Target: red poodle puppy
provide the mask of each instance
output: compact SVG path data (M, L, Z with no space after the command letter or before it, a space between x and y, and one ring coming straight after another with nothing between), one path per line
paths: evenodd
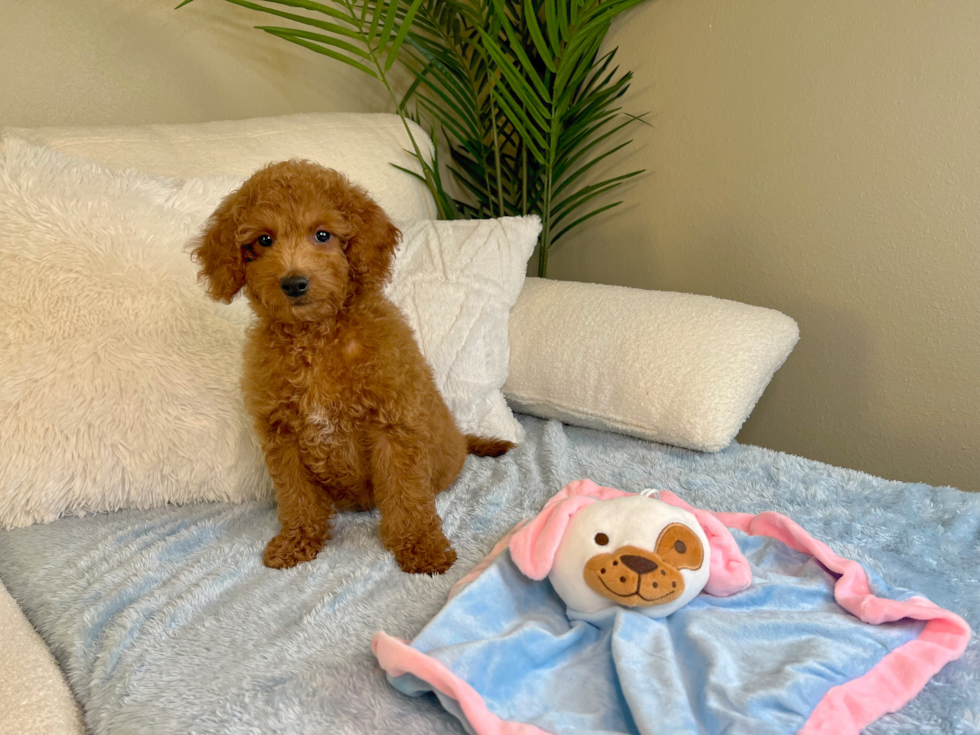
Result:
M400 233L366 192L337 172L308 162L294 160L271 165L257 172L217 208L192 252L210 296L227 304L243 287L258 319L248 334L244 358L243 393L261 442L275 489L281 530L268 544L263 555L265 566L283 569L314 558L329 537L334 511L381 509L380 536L404 572L444 573L457 559L435 509L435 496L454 482L468 453L496 456L512 448L512 443L461 435L403 316L383 294Z

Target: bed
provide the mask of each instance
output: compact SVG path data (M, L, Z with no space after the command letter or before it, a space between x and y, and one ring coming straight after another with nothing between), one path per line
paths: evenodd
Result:
M527 416L518 417L527 435L519 449L500 459L470 458L460 480L440 497L438 508L460 558L447 575L433 578L402 574L376 538L377 514L343 514L334 538L314 562L283 572L262 568L261 548L277 527L272 503L202 504L72 518L0 533L0 577L57 658L84 710L86 726L91 733L293 733L297 732L458 733L464 730L431 696L412 699L390 687L371 653L370 639L377 630L410 640L444 605L449 590L518 520L533 515L560 486L579 477L627 490L668 488L695 505L721 511L781 511L843 555L860 561L891 584L912 589L965 617L975 629L980 623L980 497L953 489L894 482L755 447L733 444L719 453L706 454ZM980 727L980 649L974 640L962 658L946 666L908 706L868 728L870 733L968 733Z
M782 512L842 556L980 626L980 494L890 481L731 441L800 336L795 320L776 311L707 297L523 278L539 224L488 220L464 238L454 237L452 223L430 221L435 207L424 185L391 172L390 161L413 165L402 121L395 116L308 114L248 121L113 129L8 130L0 144L0 298L0 447L0 733L461 733L464 726L431 695L408 697L391 685L371 651L375 632L411 641L444 606L450 591L516 523L532 516L567 482L583 479L627 491L667 489L694 506L714 511ZM299 155L356 175L405 229L407 241L447 246L417 252L415 272L397 268L390 295L406 313L456 419L466 431L518 440L519 448L498 459L470 457L458 480L436 505L459 559L445 576L404 575L378 541L378 513L340 514L333 538L314 561L286 571L262 567L262 548L279 529L270 480L240 395L239 378L246 305L217 306L205 299L183 247L225 193L265 161ZM980 731L980 651L973 640L961 658L945 666L907 706L870 726L872 733L966 733ZM46 287L66 298L32 299Z

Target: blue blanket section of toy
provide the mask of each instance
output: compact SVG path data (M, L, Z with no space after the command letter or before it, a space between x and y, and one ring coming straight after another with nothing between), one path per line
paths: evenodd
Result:
M439 660L480 694L489 710L501 719L532 724L551 733L720 733L754 735L797 732L829 689L864 675L892 651L917 637L924 624L910 620L874 626L862 622L837 605L832 591L836 578L810 556L791 550L780 541L733 532L753 568L753 586L727 599L702 594L666 619L652 619L627 608L613 608L594 615L571 618L547 579L535 582L522 575L505 551L487 570L452 599L412 642L412 647ZM411 674L389 679L404 694L420 695L433 689ZM888 587L869 571L874 593L901 601L914 593ZM454 699L437 694L444 707L458 717L464 718Z

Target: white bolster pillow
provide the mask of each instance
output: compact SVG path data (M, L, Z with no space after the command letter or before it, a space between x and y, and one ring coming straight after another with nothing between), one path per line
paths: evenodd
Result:
M731 443L778 368L784 363L800 337L796 321L777 311L707 296L528 278L510 315L509 334L510 351L509 374L503 393L515 410L576 425L614 431L650 440L703 451L719 451Z

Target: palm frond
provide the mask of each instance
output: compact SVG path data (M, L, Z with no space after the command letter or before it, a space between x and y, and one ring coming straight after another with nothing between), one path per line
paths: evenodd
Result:
M612 20L644 0L309 0L225 0L230 3L288 21L295 26L258 25L257 29L345 64L378 80L387 90L409 136L420 169L395 168L427 183L442 218L481 217L536 213L543 219L537 272L546 276L549 249L570 230L622 203L615 202L596 207L598 199L644 172L637 170L588 183L600 163L609 163L633 142L617 142L616 135L645 116L625 113L618 107L633 80L631 72L621 72L615 62L616 50L598 54ZM424 157L406 121L413 120L429 130L435 153L431 162ZM387 75L398 61L413 75L409 86L397 97ZM445 167L463 195L459 200L449 195L441 178ZM449 162L439 162L439 137L449 146Z

